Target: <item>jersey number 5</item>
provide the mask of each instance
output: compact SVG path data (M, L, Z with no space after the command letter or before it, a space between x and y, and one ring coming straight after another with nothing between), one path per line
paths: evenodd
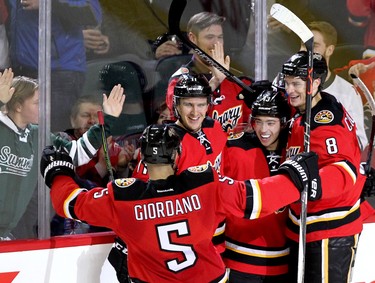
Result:
M169 252L183 252L185 260L179 262L179 259L173 259L166 262L168 269L176 273L190 267L190 266L194 265L197 259L196 253L191 245L185 245L173 243L171 241L171 234L174 233L176 234L178 238L185 236L189 236L190 234L187 220L182 222L173 223L165 225L157 226L157 232L161 250Z

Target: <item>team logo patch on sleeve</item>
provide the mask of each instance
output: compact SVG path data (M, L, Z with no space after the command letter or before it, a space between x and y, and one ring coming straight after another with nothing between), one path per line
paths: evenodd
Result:
M195 166L187 168L188 171L193 173L197 173L202 172L207 170L208 166L209 165L205 164L203 165Z
M236 133L231 133L228 138L228 140L236 140L241 138L244 134L244 132L240 132Z
M134 178L124 178L120 179L117 179L114 181L117 186L117 187L124 188L128 187L134 183L136 179Z
M334 117L333 113L331 111L327 110L320 110L314 117L314 122L321 124L327 124L333 121Z

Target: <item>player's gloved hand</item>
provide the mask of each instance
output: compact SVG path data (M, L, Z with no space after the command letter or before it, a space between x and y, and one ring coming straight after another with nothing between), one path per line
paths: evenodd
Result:
M266 80L259 80L261 81L256 81L252 83L250 87L255 92L251 93L249 92L244 89L238 94L237 98L243 100L244 100L245 103L247 107L251 109L252 105L256 99L259 94L263 92L263 91L271 88L272 84L270 81Z
M362 197L370 197L375 196L375 169L373 168L372 168L368 171L370 171L367 175L367 177L364 186L362 190Z
M45 180L45 184L49 187L51 187L54 177L58 175L65 175L74 178L75 175L74 168L71 157L69 155L64 149L58 150L53 146L47 146L43 151L40 163L40 169L41 173Z
M280 165L278 169L278 173L288 175L301 193L305 187L308 186L308 199L311 201L319 200L322 196L321 182L319 174L318 163L318 155L314 152L306 152L295 155L291 158Z

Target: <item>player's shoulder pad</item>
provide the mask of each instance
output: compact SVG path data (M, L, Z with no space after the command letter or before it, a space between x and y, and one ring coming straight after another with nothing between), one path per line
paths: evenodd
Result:
M218 121L216 120L215 120L208 116L206 116L202 123L202 128L213 128L215 125L215 121ZM220 126L221 128L221 125Z
M344 113L342 106L336 99L335 97L329 94L322 92L322 100L320 100L316 106L312 108L311 116L312 118L311 125L311 129L314 129L320 126L335 125L342 125L342 121Z
M195 166L190 167L185 170L178 176L180 183L180 184L184 184L185 190L189 190L205 185L214 181L214 170L211 165L204 164L203 165Z
M187 134L187 130L180 126L175 123L171 123L167 125L171 126L170 127L174 129L175 133L177 133L177 134L180 138L182 140L184 136L185 135Z
M140 197L143 193L146 188L147 183L146 183L141 180L134 178L119 178L121 179L117 179L112 182L112 186L115 200L130 200L139 199Z

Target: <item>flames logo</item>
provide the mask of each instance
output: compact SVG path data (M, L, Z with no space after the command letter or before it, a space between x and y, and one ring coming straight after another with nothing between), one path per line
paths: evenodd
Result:
M124 188L128 187L134 183L136 179L134 178L123 178L121 179L116 179L115 181L115 185L116 183L117 187Z
M187 169L189 172L196 173L202 172L206 170L207 170L208 166L209 165L205 164L203 165L202 165L190 167Z
M316 123L323 124L327 124L333 121L334 117L333 113L331 111L327 110L321 110L314 116L314 120Z

